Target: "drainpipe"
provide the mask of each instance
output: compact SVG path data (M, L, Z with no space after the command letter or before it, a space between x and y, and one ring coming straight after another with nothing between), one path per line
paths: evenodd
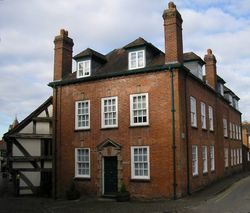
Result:
M189 157L190 159L189 150L189 141L188 126L189 128L188 123L188 116L189 118L188 109L188 104L187 87L187 73L185 73L185 80L184 78L185 86L185 104L186 120L186 144L187 150L186 148L187 160L187 166L186 164L187 168L187 194L190 195L190 175L189 164L190 160Z
M172 122L172 142L173 160L173 199L176 200L176 189L177 185L176 180L176 152L175 135L175 113L174 96L174 83L173 78L174 80L174 75L173 70L171 66L169 66L171 82L171 104Z
M55 200L57 197L57 192L56 194L57 188L56 183L57 177L56 166L57 168L56 161L57 151L56 147L57 141L57 107L57 87L54 88L53 101L53 122L54 122L52 126L53 128L52 133L53 131L53 134L52 139L53 137L52 144L53 155L52 166L52 172L53 182L52 180L53 186L53 190L52 190L53 195L52 195Z

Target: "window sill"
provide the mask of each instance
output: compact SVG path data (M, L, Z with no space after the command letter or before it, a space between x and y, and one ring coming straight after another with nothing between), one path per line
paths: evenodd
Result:
M130 125L129 128L135 128L146 127L150 127L150 125L148 124L144 124L146 125Z
M192 178L194 178L194 179L199 177L199 175L197 174L193 175L192 174Z
M130 182L143 182L148 183L146 182L151 182L151 179L136 179L132 178L131 177Z
M197 126L191 126L191 128L195 129L199 129L198 128Z
M208 176L208 170L207 172L203 172L203 176Z
M74 180L81 181L90 181L92 179L89 177L74 177Z
M207 129L206 128L202 128L202 131L207 131Z
M87 129L75 129L74 132L89 131L92 129L89 128Z
M118 125L117 127L103 127L99 129L101 130L110 130L119 129Z
M214 130L208 130L212 133L214 133Z

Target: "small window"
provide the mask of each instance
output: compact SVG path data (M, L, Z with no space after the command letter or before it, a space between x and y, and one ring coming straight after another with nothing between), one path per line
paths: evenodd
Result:
M233 135L232 132L232 123L230 121L229 126L229 136L231 140Z
M239 125L239 140L243 139L241 137L241 127Z
M206 107L205 103L201 102L201 123L202 129L206 129Z
M224 137L228 137L228 132L227 123L227 119L224 118L223 121Z
M225 148L224 151L224 156L225 164L225 168L229 167L228 166L228 148Z
M211 171L214 171L215 169L215 157L214 146L210 146L210 162L211 166L210 164L211 167Z
M209 112L209 130L212 131L214 130L214 126L213 115L213 109L210 105L208 108Z
M79 177L90 178L90 149L88 148L76 148L75 151L75 177Z
M131 164L132 162L131 168L132 178L135 179L150 179L150 170L149 151L149 147L147 146L141 146L137 147L131 147Z
M148 110L149 112L148 105L148 93L144 93L142 94L136 94L130 95L130 122L131 126L139 126L148 125L149 123L149 119Z
M234 153L232 148L231 151L231 166L234 166Z
M102 101L102 128L118 127L118 101L117 97L111 97L107 98L102 98L101 103Z
M234 148L234 165L238 164L237 163L236 148L235 150Z
M82 61L78 61L77 64L77 78L86 77L90 76L91 74L91 60L86 60Z
M193 176L198 175L198 149L197 145L192 145L192 172Z
M232 139L235 139L235 126L236 125L232 124Z
M75 129L89 129L90 127L90 101L88 100L84 101L76 101L75 106Z
M240 149L235 150L237 151L237 166L240 162Z
M137 51L129 52L129 70L141 68L145 67L145 50L139 50Z
M235 127L236 138L238 141L238 135L239 137L238 130L238 126L236 124Z
M207 146L202 146L202 154L203 168L203 173L204 173L208 172L208 168L207 164L208 166L207 153Z
M190 103L191 119L191 126L193 127L197 127L197 121L196 106L196 100L195 98L191 96L190 99Z
M242 164L242 148L239 149L240 159L240 164Z

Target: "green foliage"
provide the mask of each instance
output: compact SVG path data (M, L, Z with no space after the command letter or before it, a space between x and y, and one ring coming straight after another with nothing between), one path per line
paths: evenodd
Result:
M126 186L124 182L122 182L119 192L122 193L127 192Z

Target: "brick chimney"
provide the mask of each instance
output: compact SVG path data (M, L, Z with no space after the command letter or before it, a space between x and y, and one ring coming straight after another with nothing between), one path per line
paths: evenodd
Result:
M182 22L183 22L182 18L180 14L176 8L176 6L173 2L169 2L168 4L168 8L164 11L163 15L164 23L165 45L165 62L166 64L175 63L183 63L183 50L182 29Z
M60 31L60 35L56 36L54 42L55 46L54 53L54 81L59 80L61 80L70 73L72 72L72 52L73 46L74 44L72 39L68 37L68 31L61 29Z
M213 54L211 49L209 49L208 48L207 53L204 58L205 64L206 79L208 84L215 89L216 89L217 83L217 77L216 58Z

